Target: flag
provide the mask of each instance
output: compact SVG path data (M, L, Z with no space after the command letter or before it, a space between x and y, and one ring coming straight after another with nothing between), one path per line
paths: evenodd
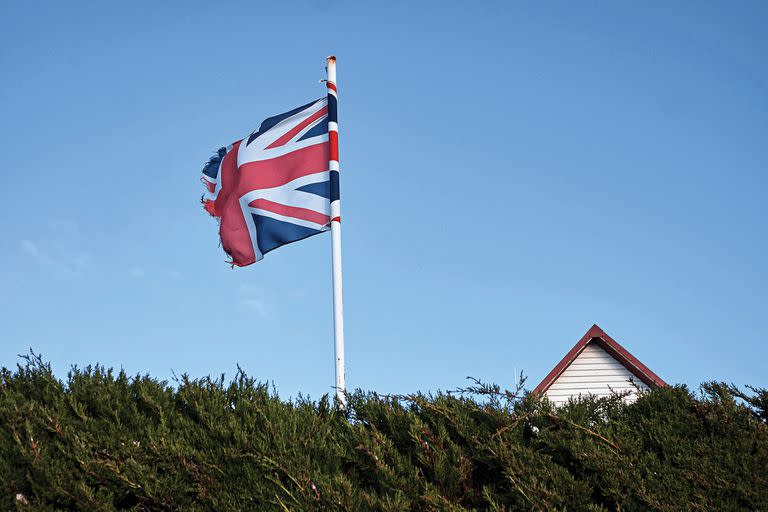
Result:
M268 252L281 246L325 231L330 228L331 200L338 200L338 179L331 180L329 169L329 98L322 98L282 114L268 118L249 136L219 149L203 168L202 177L206 190L202 200L205 209L219 220L219 233L222 246L234 265L245 266L260 260ZM332 101L332 115L335 119L335 101Z

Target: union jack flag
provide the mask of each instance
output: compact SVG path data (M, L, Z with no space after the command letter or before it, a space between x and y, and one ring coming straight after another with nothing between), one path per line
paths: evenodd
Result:
M268 118L249 136L219 149L203 168L202 180L207 190L202 199L205 209L220 220L219 232L222 246L231 259L232 265L245 266L260 260L268 252L281 246L329 230L331 221L331 203L339 200L337 156L329 163L330 152L334 152L329 143L329 124L336 126L336 95L327 96L285 113Z

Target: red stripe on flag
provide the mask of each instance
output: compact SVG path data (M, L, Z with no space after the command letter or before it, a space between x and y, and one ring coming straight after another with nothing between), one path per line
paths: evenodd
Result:
M264 149L270 149L284 145L305 128L318 119L327 114L328 111L327 106L319 110L287 132L274 142Z
M335 131L329 131L329 159L332 160L339 161L338 154L338 133Z
M340 216L339 216L332 218L332 221L335 221L340 223L341 221Z
M208 200L202 200L202 203L205 210L212 216L217 217L216 212L215 205L214 201Z
M328 81L327 82L327 87L332 90L337 92L337 87L335 83Z
M238 189L241 196L255 189L271 188L283 185L295 179L308 175L328 170L329 151L327 142L303 148L272 159L245 163L239 166L239 180Z
M330 217L321 213L308 209L297 207L288 206L265 199L257 199L249 203L250 207L264 210L288 217L292 217L316 223L321 225L325 225L329 223Z
M222 184L222 188L219 192L213 208L216 216L220 217L219 235L223 249L230 255L232 265L243 266L255 262L255 256L248 229L239 203L238 184L240 177L237 168L237 155L241 141L237 141L234 145L232 150L226 154L222 162L219 178Z

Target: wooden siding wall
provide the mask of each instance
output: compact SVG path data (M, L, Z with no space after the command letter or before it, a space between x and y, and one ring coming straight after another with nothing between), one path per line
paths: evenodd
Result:
M647 390L649 388L620 363L598 345L590 342L572 363L555 381L545 393L549 400L558 405L565 403L572 396L591 394L601 397L610 395L612 390L617 392L632 391L632 395L628 396L626 401L630 402L636 400L637 389Z

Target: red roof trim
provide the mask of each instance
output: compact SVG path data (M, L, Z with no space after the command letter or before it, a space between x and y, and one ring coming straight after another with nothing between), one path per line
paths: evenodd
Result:
M540 394L544 393L578 356L590 342L595 342L644 383L650 387L661 387L668 386L665 382L630 353L616 341L604 332L601 328L594 324L587 332L565 356L539 384L532 393Z

